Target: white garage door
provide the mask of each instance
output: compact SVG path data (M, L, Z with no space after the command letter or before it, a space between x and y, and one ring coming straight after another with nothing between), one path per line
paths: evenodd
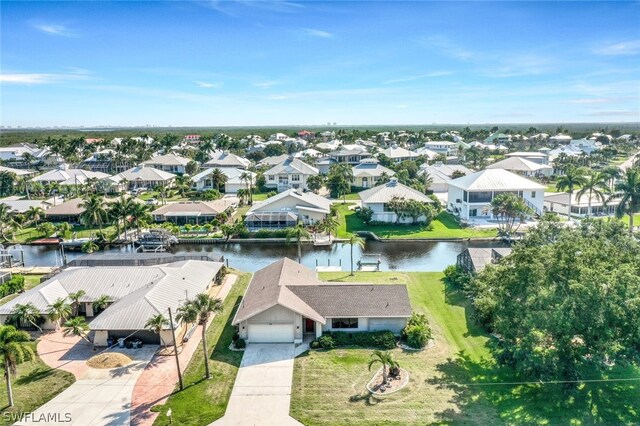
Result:
M252 343L292 343L294 339L294 335L293 324L250 324L248 332L248 341Z

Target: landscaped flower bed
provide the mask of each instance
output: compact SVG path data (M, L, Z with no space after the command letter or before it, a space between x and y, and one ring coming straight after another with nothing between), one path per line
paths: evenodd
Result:
M396 392L404 388L409 382L409 374L405 369L399 368L399 374L395 375L389 374L386 383L383 383L384 380L383 375L383 368L380 368L366 386L367 390L372 394L376 396L385 396Z

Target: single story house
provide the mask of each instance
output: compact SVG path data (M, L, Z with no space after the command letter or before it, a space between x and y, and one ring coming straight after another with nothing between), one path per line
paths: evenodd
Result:
M247 173L250 177L250 183L252 187L256 185L256 173L233 167L222 167L220 168L208 168L203 170L191 178L194 186L196 190L200 191L214 189L218 189L211 177L214 170L219 170L228 178L224 185L220 187L220 191L229 194L235 194L240 189L247 189L248 182L240 178Z
M509 158L512 157L517 157L522 158L537 164L545 165L549 165L549 156L548 152L534 151L520 151L518 152L514 152L504 155Z
M85 201L81 198L73 198L62 203L48 208L45 212L46 221L57 223L63 222L76 223L80 223L80 215L86 210L80 205Z
M134 167L121 173L109 177L104 180L111 189L117 191L123 187L130 190L141 188L152 189L157 186L162 186L169 187L173 186L176 176L175 174L156 169L152 167L148 167L143 164L140 166Z
M151 212L154 221L159 222L170 222L178 225L193 224L197 225L207 223L215 219L220 213L227 212L232 212L237 203L236 198L223 198L213 201L177 202L164 205Z
M143 163L145 166L152 167L156 169L175 174L185 174L187 164L192 160L173 154L166 154L151 158L151 159L144 162Z
M9 167L1 166L0 164L0 173L9 173L13 174L17 177L26 177L34 175L36 172L32 170L26 169L18 169Z
M90 179L99 180L109 177L109 174L80 169L72 169L65 166L58 169L49 171L37 176L32 179L33 182L38 182L44 185L52 183L56 183L60 185L79 185L86 184Z
M379 164L378 160L373 158L367 158L357 165L352 167L353 177L352 185L356 187L369 188L376 185L383 173L390 177L394 176L395 172L392 170Z
M34 200L24 199L18 196L8 196L10 197L0 198L0 204L6 205L11 213L24 213L32 207L37 207L46 210L57 202L62 202L61 199L57 199L51 198L47 200Z
M427 204L434 203L431 199L424 194L414 189L402 184L395 178L391 178L390 182L359 192L359 195L362 202L362 208L366 207L373 210L373 220L383 222L394 223L398 222L397 214L389 208L389 202L395 198L399 198L407 200L415 200ZM399 223L410 223L414 220L409 217L401 217ZM424 216L418 218L418 221L424 221Z
M252 206L247 213L244 222L250 230L284 228L295 226L299 222L305 225L312 225L325 219L330 213L331 202L327 199L311 192L304 192L300 189L289 189Z
M254 273L231 324L237 326L240 337L251 343L301 343L306 336L317 338L327 331L363 332L389 330L396 334L400 334L412 312L406 285L402 284L377 285L367 284L333 284L319 281L314 271L286 257Z
M478 248L471 247L466 249L457 256L457 265L468 272L473 274L481 272L487 265L496 263L501 259L511 253L512 249L508 247Z
M589 209L589 194L587 193L578 199L577 195L578 191L574 191L571 195L565 192L551 193L545 193L544 198L544 211L553 212L563 215L568 216L569 206L569 201L571 198L571 215L578 217L587 217ZM591 216L603 216L614 215L617 207L620 201L619 199L612 199L604 203L594 195L591 199ZM608 199L607 194L604 199Z
M308 177L319 174L318 169L309 165L298 159L294 158L290 158L264 172L264 176L266 180L265 187L269 188L273 188L280 192L290 189L308 189L307 184Z
M228 167L244 169L248 169L251 164L251 161L247 159L231 153L225 152L218 152L209 160L203 164L203 168L217 168Z
M411 151L399 146L394 144L386 149L379 151L378 155L383 155L385 156L394 162L398 163L403 161L416 159L419 155L415 152Z
M425 164L421 165L417 175L421 175L427 173L431 176L432 182L428 188L435 193L446 193L448 190L448 184L455 174L459 174L466 175L474 172L463 165L445 164L442 162L436 162L431 165Z
M223 262L186 260L152 266L70 267L35 287L23 293L0 307L0 323L4 323L17 304L33 304L43 317L42 329L55 329L55 324L47 318L47 307L61 297L69 302L68 295L81 290L86 292L79 302L79 313L91 320L89 326L94 332L94 345L106 347L108 339L132 336L151 344L169 344L173 342L169 325L158 335L145 329L145 324L149 318L159 313L168 316L168 307L174 312L185 299L209 290L212 285L220 279ZM94 312L93 302L104 295L108 296L111 303L103 312ZM182 324L175 322L176 336L181 336L185 331Z
M524 199L525 203L530 207L535 214L541 215L543 211L544 195L545 186L516 174L503 169L488 169L471 174L449 181L447 208L463 220L468 220L474 218L493 218L491 203L495 196L505 193L513 193Z
M537 176L543 176L547 177L553 175L553 167L549 166L550 165L536 163L525 158L516 156L512 156L485 167L488 169L504 169L521 175L530 177Z

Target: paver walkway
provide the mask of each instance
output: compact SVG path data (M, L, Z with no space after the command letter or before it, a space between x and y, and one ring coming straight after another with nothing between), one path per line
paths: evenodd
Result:
M274 426L301 425L301 423L289 416L295 349L293 344L249 344L245 351L224 417L212 424L216 426L250 426L254 425L267 426Z
M174 356L156 356L146 367L138 379L133 392L131 410L131 424L138 426L151 426L159 414L148 410L155 405L163 405L176 387L178 380ZM179 356L181 371L184 373L194 353L201 343L201 326L198 326L189 340L183 345ZM226 297L238 278L236 274L228 274L220 287L216 297L224 301Z

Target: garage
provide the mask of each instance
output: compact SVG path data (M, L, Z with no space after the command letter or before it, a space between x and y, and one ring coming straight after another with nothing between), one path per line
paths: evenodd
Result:
M294 340L294 331L293 324L249 324L248 333L248 342L255 343L292 343Z

